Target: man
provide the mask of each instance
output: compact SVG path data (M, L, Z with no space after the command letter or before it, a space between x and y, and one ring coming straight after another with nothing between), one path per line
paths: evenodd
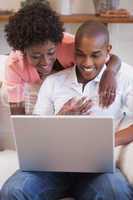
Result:
M106 27L102 24L94 22L87 22L81 26L77 32L75 40L75 53L76 65L72 68L65 70L49 76L44 82L40 90L37 103L35 107L34 113L41 115L51 115L55 114L66 115L73 115L77 114L84 115L104 115L113 116L116 122L116 145L125 144L133 141L133 115L127 100L127 96L132 98L131 94L133 83L133 69L129 66L123 63L120 71L117 76L117 90L115 102L107 108L104 108L99 105L98 89L100 80L106 68L105 64L109 57L111 49L111 45L109 43L109 34ZM22 200L20 199L27 200L47 200L45 199L53 200L72 195L75 199L82 200L106 200L104 199L113 200L128 200L133 198L133 190L119 170L118 170L113 174L106 174L74 173L53 173L41 172L43 173L35 172L19 172L14 175L3 188L2 193L3 200ZM118 131L120 123L125 118L126 120L125 129Z

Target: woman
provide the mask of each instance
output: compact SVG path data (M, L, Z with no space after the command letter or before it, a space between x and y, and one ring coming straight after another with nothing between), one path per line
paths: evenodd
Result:
M8 96L11 107L12 114L25 114L24 97L24 89L25 83L34 84L41 84L45 77L50 74L63 69L64 68L73 66L74 62L74 38L71 34L63 33L63 27L56 12L52 10L48 4L34 3L34 4L25 6L24 8L20 9L17 13L10 17L9 22L6 26L5 31L7 40L9 44L13 50L10 55L8 61L6 71L6 83L8 90ZM114 101L115 97L116 82L115 81L115 75L119 69L120 63L119 59L115 56L111 55L107 63L108 67L104 73L100 85L99 92L100 98L100 102L102 106L108 106Z

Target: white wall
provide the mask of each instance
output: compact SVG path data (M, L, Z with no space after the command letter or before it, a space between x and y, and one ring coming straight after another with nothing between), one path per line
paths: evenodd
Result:
M121 23L123 24L109 24L108 26L110 33L110 38L113 48L112 52L118 55L121 59L129 64L133 65L133 27L133 23L129 24L125 24ZM120 0L120 4L119 6L120 8L124 8L129 10L132 15L133 13L133 0ZM75 25L66 24L68 25L65 25L67 31L68 30L70 32L75 33L79 25L75 24ZM94 11L94 6L91 6L92 1L90 0L88 6L90 6L89 11L90 9L92 10L88 13L93 13ZM79 5L76 5L75 8L75 13L77 7L77 12L78 12L83 10L83 6L81 6L81 10ZM87 0L82 0L80 1L82 2ZM80 0L76 0L79 2ZM86 10L88 9L87 7Z
M21 0L0 0L0 9L7 10L5 9L9 10L7 9L12 10L17 10L20 6L20 4Z
M132 65L133 65L133 31L133 24L112 24L108 26L110 27L109 28L111 37L111 42L113 46L113 52L114 52L122 58L122 60ZM133 1L131 0L120 0L120 6L121 8L125 8L128 9L133 15Z
M50 3L53 8L58 12L62 14L70 14L79 13L77 12L82 13L94 13L94 8L93 1L91 0L49 0Z
M1 22L0 25L0 54L6 54L10 52L10 49L5 39L4 34L4 29L5 23Z
M0 0L0 9L3 10L11 10L15 11L19 9L20 8L20 4L21 0ZM10 52L10 49L5 39L4 34L4 28L5 24L4 22L0 22L0 54L5 54Z

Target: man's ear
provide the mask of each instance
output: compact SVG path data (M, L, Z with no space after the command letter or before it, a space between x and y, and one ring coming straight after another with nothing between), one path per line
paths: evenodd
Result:
M113 46L109 44L107 47L107 53L105 63L107 64L110 58L110 54L112 47Z
M109 55L112 49L112 45L108 44L107 48L107 52Z

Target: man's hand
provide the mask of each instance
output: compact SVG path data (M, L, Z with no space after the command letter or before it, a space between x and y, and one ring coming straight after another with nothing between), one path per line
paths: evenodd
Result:
M78 115L89 114L89 111L87 110L90 110L92 106L92 102L90 99L89 101L87 97L83 97L79 99L78 97L78 99L74 97L72 98L65 103L61 109L57 114L60 115Z
M108 70L105 70L102 76L99 86L99 105L103 107L103 108L105 107L109 107L114 101L116 96L116 92L117 84L115 75L114 71L110 70L106 69Z

